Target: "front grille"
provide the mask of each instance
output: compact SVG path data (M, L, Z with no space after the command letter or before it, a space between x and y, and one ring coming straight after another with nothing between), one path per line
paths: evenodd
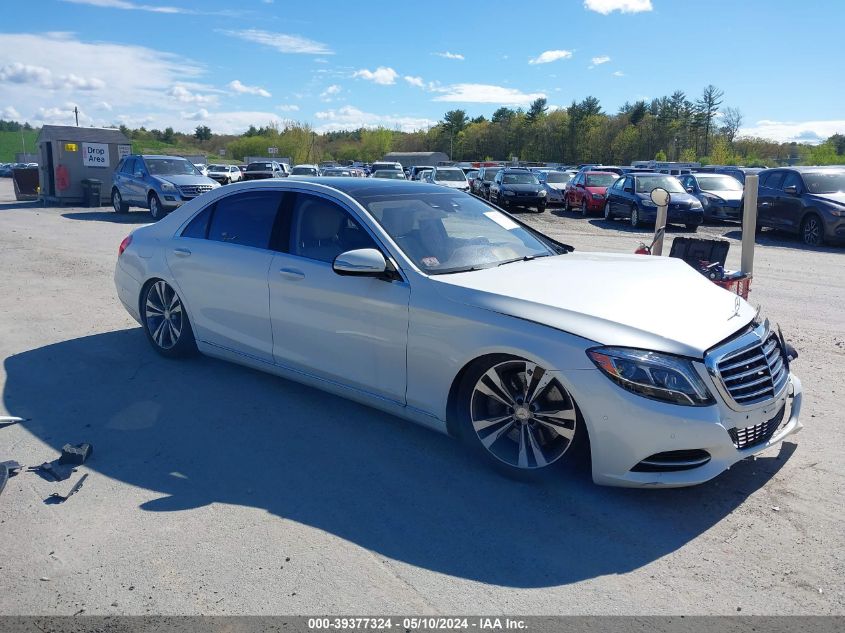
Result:
M729 434L734 444L737 449L742 449L749 448L767 442L772 436L778 428L783 420L786 407L784 405L776 416L769 420L752 426L741 428L736 428L729 430Z
M776 334L771 332L765 341L721 358L717 367L722 382L729 396L739 405L747 406L775 398L781 391L788 379L788 370L784 351Z
M212 190L212 185L187 185L179 187L181 195L184 197L195 197Z

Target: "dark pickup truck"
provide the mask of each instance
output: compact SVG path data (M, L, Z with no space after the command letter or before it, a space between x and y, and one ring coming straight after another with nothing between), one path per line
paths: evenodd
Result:
M288 174L285 166L275 161L262 161L249 163L243 175L243 181L273 178L280 178L287 177Z

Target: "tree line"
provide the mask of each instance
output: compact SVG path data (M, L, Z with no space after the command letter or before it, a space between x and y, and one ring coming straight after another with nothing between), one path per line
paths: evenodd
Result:
M315 163L325 160L380 160L387 152L444 152L456 161L518 159L568 164L595 163L627 165L633 161L649 159L754 166L772 166L786 162L802 164L845 164L845 135L835 134L820 144L785 142L738 135L744 119L739 109L724 105L724 91L710 84L695 98L680 91L646 101L625 102L615 113L607 113L598 99L591 95L564 108L550 108L545 98L536 99L526 108L499 107L489 119L484 116L471 117L464 109L449 110L435 126L411 132L382 128L316 133L309 124L291 121L250 127L243 135L218 135L205 125L198 125L193 134L178 133L170 126L163 130L119 127L132 140L135 151L168 151L163 145L172 146L172 152L201 152L240 162L247 156L265 156L269 146L278 148L278 157L290 157L294 163ZM28 124L0 120L0 130L30 129Z

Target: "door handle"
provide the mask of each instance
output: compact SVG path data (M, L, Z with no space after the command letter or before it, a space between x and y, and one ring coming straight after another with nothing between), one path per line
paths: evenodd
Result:
M291 268L283 268L279 270L280 275L287 279L295 281L301 280L305 278L305 276L303 272L299 270Z
M174 255L181 257L186 257L191 255L191 251L189 249L185 248L174 248L173 251Z
M771 206L769 202L762 202L758 205L763 208Z

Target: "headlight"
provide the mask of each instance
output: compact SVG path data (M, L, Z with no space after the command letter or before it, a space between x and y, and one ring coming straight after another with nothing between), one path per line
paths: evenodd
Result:
M687 406L706 406L716 402L700 378L689 360L666 354L629 348L600 347L587 350L587 354L600 370L614 382L630 392L652 399Z
M697 201L695 201L691 203L690 208L695 210L703 208L701 203Z
M604 198L603 194L595 193L591 195L594 200L600 200Z
M832 215L836 217L845 217L845 208L830 208L829 210Z
M160 187L163 192L177 192L177 187L173 184L169 182L164 181L160 181Z
M540 190L537 195L540 197L545 197L547 194L548 193L544 190Z
M506 190L502 192L502 193L507 196L513 196L514 194L514 192L509 190Z

